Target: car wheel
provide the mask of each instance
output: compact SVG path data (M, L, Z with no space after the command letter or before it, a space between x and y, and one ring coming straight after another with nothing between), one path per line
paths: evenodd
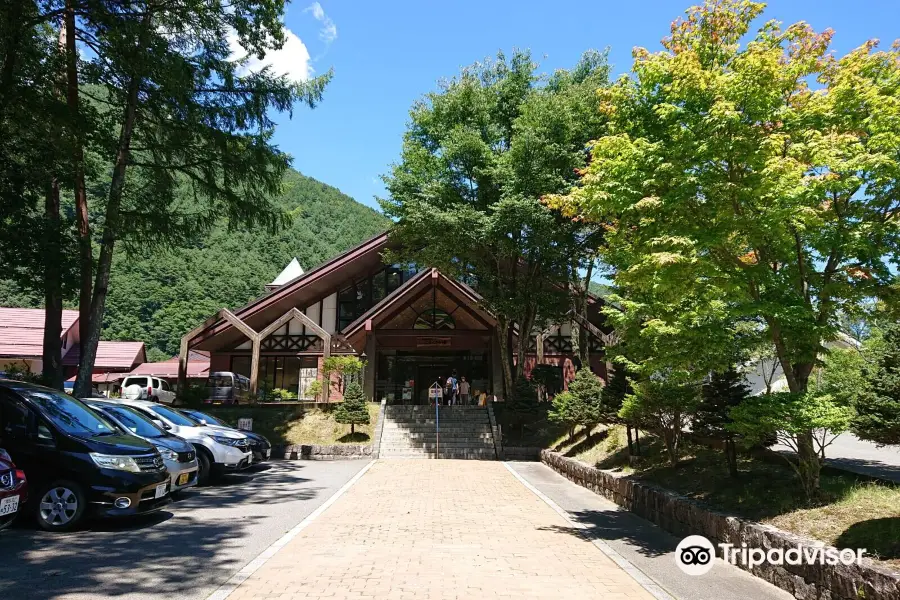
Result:
M198 485L203 486L208 485L211 475L211 462L207 454L203 451L197 449L197 457L199 469L198 470Z
M77 526L85 513L87 501L81 486L73 482L65 480L57 480L45 488L38 497L36 515L39 526L47 531L68 531Z

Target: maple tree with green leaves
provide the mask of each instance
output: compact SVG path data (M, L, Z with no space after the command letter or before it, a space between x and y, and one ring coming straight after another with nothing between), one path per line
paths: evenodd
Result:
M735 334L745 327L771 340L795 401L806 402L809 379L826 342L836 338L840 311L851 313L867 298L885 296L896 279L890 268L900 260L900 200L896 186L900 169L900 46L881 51L873 40L840 57L830 51L832 31L816 32L804 22L786 26L771 20L751 35L751 23L763 13L764 4L745 0L723 0L694 7L674 23L660 53L636 48L631 75L598 92L609 127L592 145L592 158L576 190L551 202L571 216L604 225L606 232L602 258L612 266L620 311L606 311L629 348L639 349L630 367L643 377L656 373L684 380L715 365L717 356L730 357ZM817 490L819 461L815 447L814 420L796 420L809 427L794 432L807 492ZM664 349L675 353L674 365L667 365Z

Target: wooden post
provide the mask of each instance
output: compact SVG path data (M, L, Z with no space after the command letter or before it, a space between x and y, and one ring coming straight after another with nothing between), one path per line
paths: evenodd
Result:
M178 378L176 388L176 397L182 397L186 390L186 382L189 356L188 345L188 338L186 336L181 339L180 345Z
M250 377L250 395L254 402L257 400L258 385L259 364L260 354L260 345L261 347L259 336L257 335L252 338L251 372Z

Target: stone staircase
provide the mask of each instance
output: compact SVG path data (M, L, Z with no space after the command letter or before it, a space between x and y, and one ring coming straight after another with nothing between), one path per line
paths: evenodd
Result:
M440 426L439 449L435 418L435 408L430 406L385 406L384 423L380 441L379 458L427 458L496 460L497 456L492 429L487 408L470 406L440 407Z

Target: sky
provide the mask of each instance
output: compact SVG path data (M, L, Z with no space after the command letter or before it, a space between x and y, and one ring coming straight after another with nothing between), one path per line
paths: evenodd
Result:
M572 67L585 50L609 48L615 76L630 70L632 47L641 46L658 51L660 39L668 34L670 23L698 0L612 0L537 2L530 0L322 0L312 3L296 0L286 9L285 24L290 33L285 49L265 61L299 80L334 69L334 78L325 91L323 102L314 110L298 106L291 117L279 114L275 142L294 157L294 169L331 185L369 206L377 207L376 196L385 196L380 178L399 157L409 109L415 101L436 88L437 81L457 74L460 68L502 51L508 54L515 48L530 49L542 73ZM840 55L872 38L879 38L886 49L900 34L900 3L895 0L771 0L762 20L777 19L787 24L804 19L816 29L834 28L833 49Z

